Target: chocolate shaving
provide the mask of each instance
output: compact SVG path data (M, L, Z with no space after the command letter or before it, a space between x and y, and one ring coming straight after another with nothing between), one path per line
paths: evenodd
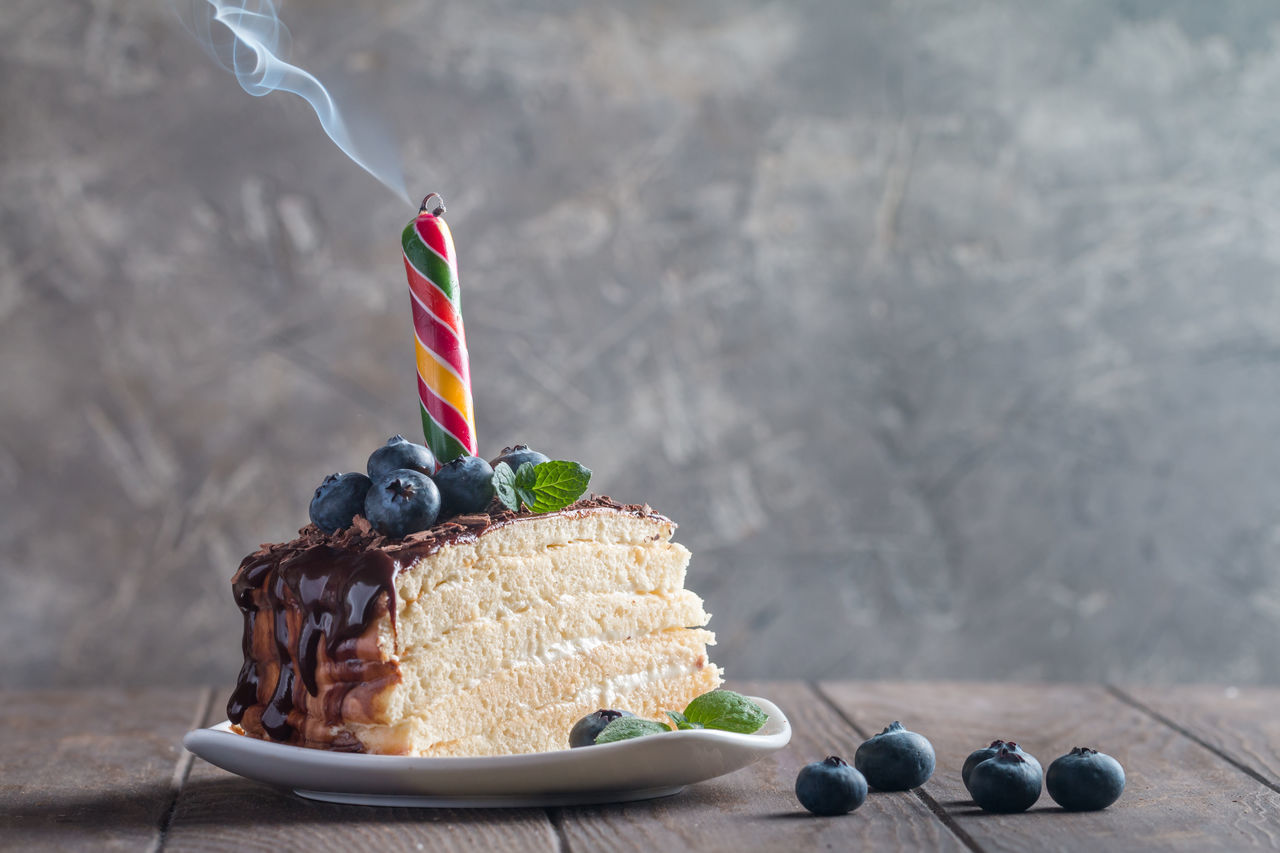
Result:
M360 551L383 550L405 568L419 557L434 553L444 546L468 541L510 523L546 515L569 514L597 509L611 509L642 517L647 517L671 523L669 519L656 512L648 505L622 504L606 496L592 494L559 511L540 514L524 510L518 513L511 512L495 497L482 512L456 516L441 520L431 528L411 534L401 539L391 539L380 534L364 516L356 516L350 527L327 534L311 523L300 529L296 538L288 542L263 544L253 556L287 559L321 544L342 551Z

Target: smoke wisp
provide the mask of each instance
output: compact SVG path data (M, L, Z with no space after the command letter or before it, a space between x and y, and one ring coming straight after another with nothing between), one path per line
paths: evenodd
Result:
M291 45L290 33L278 16L274 0L170 0L170 4L188 30L215 61L234 75L245 92L258 97L277 91L291 92L305 99L314 110L325 132L344 153L404 201L409 199L397 149L389 137L368 122L360 122L359 133L347 124L332 95L314 74L288 61Z

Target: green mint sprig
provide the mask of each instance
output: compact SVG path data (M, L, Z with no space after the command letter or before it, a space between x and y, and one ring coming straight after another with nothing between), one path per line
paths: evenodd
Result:
M586 491L592 472L577 462L561 460L553 460L538 464L525 462L514 472L506 462L499 463L494 469L493 482L496 495L505 507L514 512L519 512L522 505L534 513L555 512L572 504Z
M747 734L756 732L767 722L768 716L759 705L741 694L725 689L717 689L696 697L686 708L684 714L690 724L699 724L703 727Z
M705 728L701 723L691 723L682 712L665 711L666 715L672 720L677 730L688 730Z
M602 744L670 731L670 727L662 723L634 717L622 717L609 722L595 739L595 744Z
M515 473L507 463L501 462L495 467L492 480L496 496L506 508L514 512L518 512L520 503L518 495L515 491Z
M717 689L701 695L692 700L683 712L665 711L677 730L712 729L747 734L757 732L770 718L758 704L744 696L731 690ZM665 724L633 717L623 717L610 722L595 739L596 745L673 730Z

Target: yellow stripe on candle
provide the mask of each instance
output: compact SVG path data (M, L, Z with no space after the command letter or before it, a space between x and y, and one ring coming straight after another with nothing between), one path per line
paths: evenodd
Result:
M471 399L464 384L445 363L439 360L435 353L425 348L422 343L415 338L415 347L418 373L429 388L453 407L470 423L475 423L471 410Z

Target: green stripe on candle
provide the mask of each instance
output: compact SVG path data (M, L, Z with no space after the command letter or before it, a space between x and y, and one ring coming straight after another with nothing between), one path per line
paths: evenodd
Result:
M458 305L458 291L452 269L446 261L421 242L415 230L414 224L410 223L404 230L402 237L402 245L404 252L414 267L442 290L451 301Z
M460 456L470 455L466 448L435 421L424 406L420 406L423 430L427 445L436 457L439 464L444 464Z

